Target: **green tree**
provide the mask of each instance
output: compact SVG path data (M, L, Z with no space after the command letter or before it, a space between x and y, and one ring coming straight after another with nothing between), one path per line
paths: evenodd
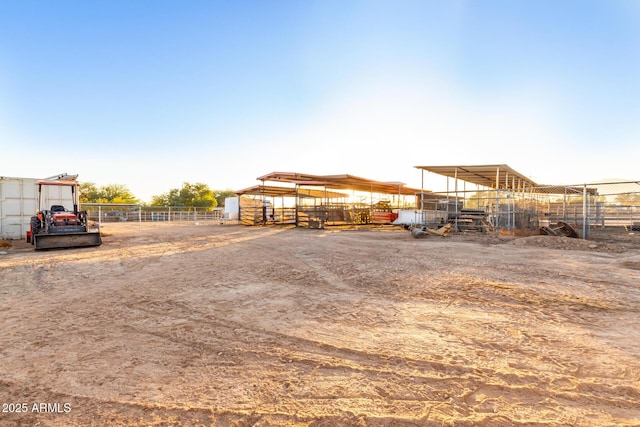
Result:
M100 203L112 203L135 204L139 202L125 185L117 184L112 184L101 187L100 196Z
M175 188L164 194L152 197L152 205L161 206L181 206L196 207L214 208L219 206L214 193L205 183L197 183L193 184L185 182L180 189Z
M152 197L150 204L152 206L170 206L168 195L170 195L167 193L159 195L153 196Z
M137 204L140 202L125 185L117 184L110 184L105 186L99 187L94 184L94 183L80 183L80 203L105 203L128 204Z
M80 183L79 188L79 199L80 203L92 203L96 201L99 197L99 189L95 184L90 182Z
M217 202L217 206L224 206L225 199L228 197L234 197L235 193L231 189L228 189L224 190L218 190L214 191L216 200Z
M616 196L616 202L621 205L640 205L640 193L623 193L625 194L620 194Z

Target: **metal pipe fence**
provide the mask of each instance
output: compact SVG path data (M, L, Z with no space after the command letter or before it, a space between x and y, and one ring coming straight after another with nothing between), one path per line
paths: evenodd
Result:
M237 220L231 220L225 217L224 208L209 208L177 206L146 206L134 204L107 204L83 203L81 209L86 210L88 214L88 219L99 223L108 222L161 222L184 221L216 221L222 223L237 223Z
M592 228L621 227L640 231L640 181L620 181L564 186L545 186L517 189L491 189L438 192L439 199L435 208L424 202L423 218L435 217L440 220L445 217L462 231L472 223L477 226L481 218L487 225L482 227L496 232L500 230L536 230L540 227L548 226L562 222L572 225L584 238L588 238Z

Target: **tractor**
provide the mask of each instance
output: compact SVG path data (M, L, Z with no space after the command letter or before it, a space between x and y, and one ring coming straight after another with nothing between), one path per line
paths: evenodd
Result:
M50 181L37 181L38 189L38 208L36 216L31 217L30 229L27 233L26 240L34 245L36 250L47 249L98 246L102 243L100 231L91 229L88 224L87 211L78 211L79 197L78 190L80 185L74 180L52 180ZM70 188L73 210L68 210L62 205L52 205L47 209L43 209L45 197L43 189L52 186Z

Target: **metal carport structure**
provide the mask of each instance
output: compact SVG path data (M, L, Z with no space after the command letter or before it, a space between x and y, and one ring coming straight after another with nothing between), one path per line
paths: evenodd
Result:
M234 192L240 196L252 196L254 200L241 203L240 210L245 212L246 216L241 216L241 223L252 224L272 222L277 223L294 223L299 227L322 228L326 225L382 223L392 222L394 205L398 209L408 203L403 199L409 196L411 205L415 206L415 197L421 190L407 187L402 182L385 182L363 178L348 174L332 175L318 175L293 172L273 172L257 178L262 184ZM281 199L280 208L275 208L274 201ZM284 208L288 201L289 207ZM279 217L278 210L282 213Z
M583 227L583 235L587 234L587 218L590 207L590 200L595 200L598 193L596 188L585 186L541 185L505 164L491 164L488 165L414 166L422 172L422 180L424 184L424 173L429 172L447 177L445 194L454 194L456 199L464 200L465 207L475 204L477 212L484 211L495 229L537 229L541 223L548 223L550 216L549 207L552 199L563 197L562 206L563 214L561 219L566 220L566 207L568 199L578 200L581 208L580 218L574 218L574 225ZM461 205L456 204L452 216L458 217ZM467 182L477 186L474 190L467 189ZM449 178L454 179L454 187L450 188ZM459 185L460 180L463 184L463 189Z

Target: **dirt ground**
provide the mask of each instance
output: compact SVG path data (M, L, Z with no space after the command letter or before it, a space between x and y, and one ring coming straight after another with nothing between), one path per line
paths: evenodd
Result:
M640 234L618 233L625 239L583 241L549 236L503 237L460 235L413 240L409 232L395 228L306 230L287 227L252 227L204 224L106 224L104 243L101 247L35 252L22 241L0 249L0 397L2 426L200 425L205 426L338 426L542 425L603 426L640 425Z

